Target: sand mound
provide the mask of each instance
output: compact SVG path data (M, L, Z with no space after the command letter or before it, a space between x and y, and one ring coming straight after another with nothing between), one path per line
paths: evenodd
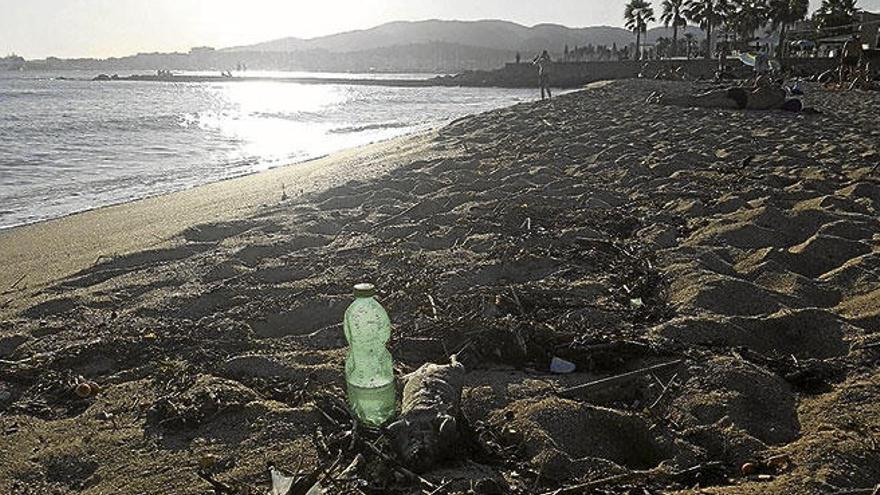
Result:
M701 446L733 444L749 448L728 452L724 457L734 462L746 460L758 454L753 449L763 445L786 444L796 439L801 431L797 415L795 395L786 382L776 375L749 363L730 358L716 358L704 364L692 366L688 371L681 389L669 403L670 418L682 427L695 429L697 433L691 440ZM694 440L712 436L719 437L711 442ZM736 436L747 436L752 438L733 438Z
M282 337L288 335L304 335L313 333L326 327L342 325L338 316L343 313L350 301L342 299L322 297L297 301L295 306L291 309L265 315L250 321L250 325L256 334L262 337Z
M573 469L579 460L587 458L603 459L625 467L643 469L655 467L664 460L673 459L678 452L675 445L662 437L659 431L651 431L648 423L636 415L557 398L519 400L492 414L491 421L516 442L521 442L536 468L546 467L547 462L552 460L557 470L567 464Z
M767 247L780 247L786 245L786 236L778 231L762 227L750 221L746 222L727 223L727 221L720 220L695 232L687 239L686 244L691 245L702 245L707 244L721 246L730 246L745 249L757 249Z
M870 252L871 247L863 243L842 238L816 234L799 245L789 248L786 252L788 256L784 257L790 270L808 277L815 278L840 266L848 260Z
M176 428L195 427L211 421L220 415L241 410L250 403L261 399L255 392L237 382L211 376L201 375L196 378L194 383L179 394L163 397L154 402L150 408L150 413L157 426L169 428Z
M869 332L876 332L880 331L880 289L877 289L861 295L850 297L845 300L835 308L839 313L842 316L854 325L858 326Z
M844 337L856 335L856 330L839 317L827 311L816 309L786 310L764 317L735 317L721 320L709 317L676 319L654 329L658 335L691 344L732 348L745 347L763 355L774 356L785 356L792 355L802 358L824 358L845 355L849 348Z
M682 312L709 312L721 315L761 315L773 313L784 307L782 299L779 295L770 292L751 282L710 272L697 273L693 272L679 278L671 284L669 292L670 301Z
M768 290L788 296L806 306L811 307L833 307L842 299L840 293L833 285L825 284L789 271L776 262L771 260L750 268L749 272L742 275L755 277L752 282Z
M821 482L826 486L843 488L852 487L873 487L880 479L880 451L876 447L878 436L876 425L871 418L880 413L880 374L875 370L864 375L849 379L833 392L812 398L805 398L798 410L800 420L802 424L802 438L785 449L793 457L800 475Z
M862 201L866 203L872 208L874 213L880 211L880 185L868 182L858 182L835 192L838 194L847 197L856 201Z

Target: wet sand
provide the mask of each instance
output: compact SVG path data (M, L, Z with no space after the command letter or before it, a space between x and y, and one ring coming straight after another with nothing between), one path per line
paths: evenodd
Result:
M341 396L345 346L340 324L354 282L374 281L395 325L391 348L401 374L458 352L468 371L461 409L485 448L466 448L423 478L437 487L450 480L443 493L465 493L474 482L509 493L543 493L590 480L610 494L642 487L651 493L822 494L841 489L870 488L880 481L880 178L874 168L880 160L877 93L807 91L820 115L677 108L642 103L651 92L680 93L703 89L687 83L617 81L559 97L551 103L533 102L468 117L432 133L377 147L371 159L353 151L348 162L330 159L303 176L294 168L272 172L310 184L282 202L278 179L260 175L4 233L0 238L6 272L29 273L20 286L7 290L20 276L4 274L0 288L0 493L209 493L212 488L195 474L200 462L216 479L241 489L268 490L267 462L306 472L333 463L340 430L324 413L327 396ZM568 388L650 366L681 361L652 373L572 392ZM84 378L102 386L98 397L78 398L71 387ZM561 376L547 372L552 356L573 361L577 372ZM419 485L400 482L383 488L383 493L422 493ZM341 447L344 465L356 452Z

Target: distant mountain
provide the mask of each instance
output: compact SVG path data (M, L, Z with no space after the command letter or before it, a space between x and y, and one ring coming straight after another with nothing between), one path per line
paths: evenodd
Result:
M556 59L560 59L566 45L571 49L588 45L624 48L634 43L635 35L625 29L605 26L574 28L553 24L542 24L530 27L500 20L460 21L429 20L425 21L387 23L370 29L348 32L311 39L287 38L252 45L215 50L208 47L193 48L189 53L143 53L126 57L106 59L59 59L52 57L38 61L28 61L25 67L33 70L83 69L107 72L123 69L155 71L162 69L197 70L231 70L241 66L256 70L294 70L336 72L420 72L449 74L478 69L494 69L514 60L518 52L526 61L545 48ZM649 30L644 38L649 45L661 36L672 38L672 29L656 28ZM685 30L700 38L704 37L698 28L689 27ZM6 66L15 66L21 61L17 59ZM602 60L615 60L615 54ZM0 58L0 70L5 66Z
M465 21L427 20L423 21L398 21L363 30L352 31L310 39L285 38L247 46L228 48L222 51L233 52L291 52L317 50L341 53L378 49L404 45L432 43L446 43L504 51L536 52L546 49L553 53L561 53L566 45L570 47L588 45L625 46L634 42L634 34L622 28L605 26L574 28L553 24L541 24L530 27L507 21L493 20ZM672 37L672 30L660 27L648 30L646 43L653 43L659 36ZM702 39L702 31L695 27L688 27L687 31Z

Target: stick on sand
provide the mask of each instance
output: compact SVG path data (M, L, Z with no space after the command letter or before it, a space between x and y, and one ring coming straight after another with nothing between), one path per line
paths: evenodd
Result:
M626 380L634 377L639 376L661 369L677 365L683 362L683 360L677 360L660 364L605 378L560 390L560 394L566 394L571 392L604 386L613 383Z

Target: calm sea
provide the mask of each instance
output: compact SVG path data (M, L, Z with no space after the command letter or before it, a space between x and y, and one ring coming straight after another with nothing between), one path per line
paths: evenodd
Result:
M66 72L47 74L28 72L0 72L0 229L35 222L98 207L177 190L318 157L334 151L386 139L440 125L452 119L534 98L534 91L479 88L401 88L353 85L312 85L283 82L243 82L209 83L91 82L92 72ZM255 76L316 76L302 73L251 73ZM404 79L426 76L396 75Z

